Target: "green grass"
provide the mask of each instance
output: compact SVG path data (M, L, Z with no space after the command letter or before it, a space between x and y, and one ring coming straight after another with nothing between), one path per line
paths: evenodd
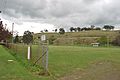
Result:
M103 47L105 48L99 47L98 48L92 47L82 47L66 46L50 46L49 49L49 70L57 77L62 76L71 72L72 71L76 70L77 69L84 69L88 67L90 67L88 66L95 62L100 61L110 60L111 61L120 63L120 48L107 48Z
M47 37L48 39L50 36L61 37L66 37L64 38L69 37L95 37L108 36L114 37L114 36L118 35L118 31L99 31L93 30L95 31L88 31L74 32L66 32L65 34L61 35L58 33L51 33L47 32L49 33L44 33ZM36 33L34 36L36 40L37 39L39 35L40 37L41 34L40 33Z
M116 64L116 63L120 63L120 48L118 47L88 47L72 46L49 46L49 71L51 74L50 78L48 80L52 80L53 78L53 77L57 79L61 77L70 73L79 69L83 70L88 68L89 70L90 65L94 64L98 62L104 62L109 61ZM32 47L32 56L34 56L34 58L32 62L34 62L35 58L36 57L40 54L37 53L38 46L34 45ZM20 45L19 48L20 46L20 50L18 50L17 54L18 56L23 56L25 55L21 55L22 54L24 54L20 52L22 51L26 48L22 48ZM27 76L34 75L32 74L28 75L26 69L23 67L20 68L23 69L24 73L26 73L26 77ZM39 78L42 80L47 80L47 79L43 77L41 78L43 79ZM18 64L18 63L14 65L15 67L20 64ZM9 54L9 56L11 56L14 60L14 57ZM118 65L117 66L120 70L120 65ZM29 80L29 78L28 77L24 78ZM19 55L18 53L20 53L20 55ZM21 72L20 74L22 75ZM2 51L1 49L0 51ZM21 69L20 71L22 71ZM36 78L35 80L37 80ZM8 56L8 53L7 54ZM24 60L23 61L24 63ZM19 78L19 75L18 76Z
M9 53L1 46L0 47L0 80L41 80L39 79L45 80L49 80L46 78L41 78L37 76L32 74L24 67L17 61L15 57L14 57ZM9 60L14 60L11 62L7 61Z

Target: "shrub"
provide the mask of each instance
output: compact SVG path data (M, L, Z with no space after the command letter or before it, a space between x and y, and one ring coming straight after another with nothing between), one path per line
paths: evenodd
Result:
M120 46L120 35L119 35L114 39L116 40L113 40L112 44L113 42L113 45Z
M53 41L57 38L53 35L49 37L49 44L53 44Z
M98 42L103 45L106 44L107 44L107 37L106 36L102 36L102 37L98 39Z

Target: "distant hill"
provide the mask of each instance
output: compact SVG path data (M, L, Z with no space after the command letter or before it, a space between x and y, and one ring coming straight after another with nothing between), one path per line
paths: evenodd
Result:
M118 31L83 31L79 32L66 32L65 34L53 33L48 33L50 32L44 33L47 37L47 39L48 39L50 44L57 45L83 45L81 44L90 45L88 44L99 42L99 39L103 37L107 39L108 38L109 38L109 42L112 42L118 34L120 32ZM35 35L34 33L34 42L37 43L38 43L39 39L37 38L41 36L39 35L43 35L40 33L36 33Z

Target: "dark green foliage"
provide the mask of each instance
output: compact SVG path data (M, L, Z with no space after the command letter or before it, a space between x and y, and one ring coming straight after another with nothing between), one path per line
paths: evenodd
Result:
M96 27L94 25L91 25L91 30L92 30Z
M90 26L92 27L82 27L84 28L76 27L78 28L70 27L69 31L70 29L70 32L74 32L72 31L77 32L84 31L97 30L101 30L101 28L97 27L96 27L93 25ZM111 26L111 30L112 29L115 27Z
M59 31L60 34L64 34L65 32L64 28L60 28Z
M44 32L48 32L47 28L46 30L45 28Z
M101 30L101 28L97 27L93 30Z
M112 45L120 46L120 35L118 35L112 43L114 44Z
M103 45L107 44L107 37L106 36L102 36L98 41L99 43Z
M55 29L55 32L57 32L57 29Z
M84 27L80 30L82 31L86 31L87 29L88 28Z
M7 28L6 30L3 25L3 23L4 22L0 21L0 41L8 42L10 40L12 36L11 31L10 33Z
M74 30L74 28L72 27L70 27L70 32L73 32Z
M79 27L77 27L78 32L82 31L81 30L81 28Z
M27 44L27 45L33 42L33 36L31 32L29 31L25 31L23 37L23 42Z
M49 44L53 44L53 43L56 38L53 34L52 36L49 37Z
M74 28L74 31L77 32L77 28Z
M107 30L111 30L115 28L114 26L110 25L104 25L104 27L103 28Z
M20 36L16 35L13 42L16 43L20 42L19 41L19 37Z
M89 28L84 27L80 30L83 31L88 31L92 30L92 29L88 27Z
M70 32L74 32L72 31L77 32L77 31L80 32L81 30L81 28L79 27L76 28L70 27Z

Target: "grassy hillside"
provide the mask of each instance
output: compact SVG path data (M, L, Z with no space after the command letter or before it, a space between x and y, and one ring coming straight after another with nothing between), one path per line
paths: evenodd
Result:
M61 45L76 45L87 44L88 45L92 43L98 42L101 37L105 37L108 38L109 36L109 41L112 42L116 36L117 36L119 32L117 31L82 31L80 32L66 32L65 34L61 35L58 33L43 33L48 36L47 37L47 38L50 42L50 44ZM35 42L38 42L38 36L42 35L39 33L37 34L35 34L34 37Z
M41 78L35 75L34 75L28 71L25 67L26 66L21 65L20 62L18 62L14 56L13 56L8 52L0 45L0 80L41 80L39 79L45 80L49 80L46 78ZM12 60L14 61L11 61Z

